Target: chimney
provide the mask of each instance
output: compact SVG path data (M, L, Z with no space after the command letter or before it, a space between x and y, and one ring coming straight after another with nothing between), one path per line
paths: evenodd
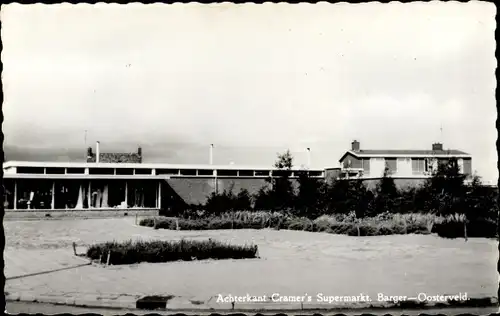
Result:
M311 155L310 148L307 148L307 168L310 169L311 165Z
M96 163L99 163L100 159L100 143L98 140L96 143Z
M434 143L432 146L432 150L435 151L443 151L443 144L441 143Z
M352 151L358 152L359 150L360 152L360 143L356 140L355 140L351 143L352 147Z
M212 143L210 146L209 160L209 164L212 165L213 163L213 150L214 146Z

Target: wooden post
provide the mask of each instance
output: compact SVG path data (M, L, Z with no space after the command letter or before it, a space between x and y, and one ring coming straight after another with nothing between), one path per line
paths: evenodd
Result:
M76 244L74 241L73 244L74 255L77 256L76 248Z
M180 230L178 218L176 218L176 230L179 231Z
M17 181L18 180L14 179L14 194L13 199L14 197L13 205L13 209L16 210L17 208Z
M51 209L53 210L55 207L55 181L52 182L51 199Z
M108 267L110 264L110 259L111 251L108 251L107 262Z
M137 218L138 216L136 212L135 217L135 225L137 225Z

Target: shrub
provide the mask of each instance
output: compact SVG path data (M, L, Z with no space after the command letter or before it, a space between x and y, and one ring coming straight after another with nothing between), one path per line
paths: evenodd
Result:
M492 238L497 237L497 223L492 220L486 219L474 219L470 221L466 221L465 218L456 216L448 216L442 221L434 225L432 231L433 233L437 233L438 236L446 238L464 238L467 233L467 237L481 237Z
M141 226L152 227L154 226L154 218L144 218L139 221L139 225Z
M306 218L296 218L291 220L290 220L285 223L286 227L286 229L292 230L309 231L313 231L314 225L312 221Z
M171 241L129 241L122 243L114 242L110 242L92 245L87 251L87 257L93 260L101 258L103 261L107 260L108 253L110 253L110 264L116 265L125 264L131 264L143 262L151 262L151 263L183 260L185 261L211 259L233 259L256 258L258 247L255 245L246 245L242 246L226 244L209 239L204 241L189 240Z

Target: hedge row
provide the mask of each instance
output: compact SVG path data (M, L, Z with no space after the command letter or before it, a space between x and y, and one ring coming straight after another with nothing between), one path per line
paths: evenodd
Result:
M130 264L145 262L155 263L160 262L201 260L208 259L235 259L256 258L258 249L257 245L231 245L209 239L204 241L189 240L171 241L129 241L122 243L114 242L110 242L95 244L89 247L86 254L88 258L106 263L109 253L110 259L109 263L113 265Z
M465 216L453 215L445 217L438 216L431 214L390 214L386 213L373 217L368 217L357 219L353 214L336 216L324 215L314 220L303 217L297 217L286 215L278 215L274 212L263 212L241 211L233 214L229 213L218 216L191 219L179 218L148 218L141 220L139 224L143 226L152 227L156 229L203 230L238 229L266 229L264 228L295 230L313 232L322 232L355 236L372 236L402 234L428 234L435 233L439 236L448 238L477 237L496 237L496 222L486 219L477 219L467 222L464 229Z

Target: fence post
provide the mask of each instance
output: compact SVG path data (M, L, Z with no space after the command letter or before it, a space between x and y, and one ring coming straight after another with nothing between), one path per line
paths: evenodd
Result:
M135 217L135 225L137 225L137 222L138 216L136 212Z
M176 220L176 230L179 231L180 229L179 225L179 221L177 217Z
M76 244L74 241L73 244L74 255L77 256L76 248Z
M108 251L107 262L108 267L110 263L110 259L111 251Z

